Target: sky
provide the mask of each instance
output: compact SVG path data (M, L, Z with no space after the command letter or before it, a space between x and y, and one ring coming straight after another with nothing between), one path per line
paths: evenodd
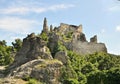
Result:
M120 32L120 1L114 0L0 0L0 40L6 40L8 45L11 45L11 42L15 41L13 40L19 38L23 39L24 38L29 34L33 32L34 32L37 34L41 32L43 25L43 21L44 17L46 17L48 22L48 25L59 26L61 22L62 23L66 23L69 24L78 25L82 24L83 26L83 31L86 35L88 42L89 40L89 38L95 35L97 35L98 39L98 41L106 44L107 48L109 53L118 54L120 55L120 38L119 40Z

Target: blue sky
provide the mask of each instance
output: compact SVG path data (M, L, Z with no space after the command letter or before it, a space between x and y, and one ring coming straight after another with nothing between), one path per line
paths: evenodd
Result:
M83 26L83 32L85 33L88 40L89 42L89 38L93 36L93 35L97 35L98 37L99 42L101 42L105 43L108 49L108 52L115 54L120 54L120 38L119 40L120 32L120 1L114 0L0 0L0 40L4 40L3 39L7 41L8 45L17 38L24 38L28 35L27 34L34 32L37 34L41 32L43 22L43 18L46 17L47 17L48 22L49 26L51 24L53 24L53 26L59 26L60 22L65 23L77 25L82 24Z

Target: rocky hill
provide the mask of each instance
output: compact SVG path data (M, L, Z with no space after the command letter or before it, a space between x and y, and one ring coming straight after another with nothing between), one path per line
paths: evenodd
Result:
M99 52L102 52L107 53L107 49L104 43L98 43L97 41L97 37L96 35L91 38L90 37L90 42L87 41L85 35L82 30L82 25L77 26L75 25L70 25L62 23L61 23L59 27L53 27L51 24L50 28L48 27L46 18L45 17L44 21L42 33L41 32L38 36L33 33L29 35L25 38L23 40L22 48L17 53L15 57L14 61L7 69L7 77L10 78L20 78L24 79L28 77L34 78L38 80L47 84L61 84L60 80L61 74L61 69L69 63L68 59L69 60L70 59L68 55L68 51L71 51L79 55L83 55L92 54Z

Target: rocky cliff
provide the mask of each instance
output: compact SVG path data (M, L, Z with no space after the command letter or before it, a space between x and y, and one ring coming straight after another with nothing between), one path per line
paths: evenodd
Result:
M42 82L44 82L47 84L59 84L60 81L59 80L61 74L61 70L63 66L67 64L69 58L67 55L67 51L72 51L82 55L95 53L96 52L103 52L107 53L107 49L104 43L98 43L97 40L97 36L92 37L90 40L90 42L87 41L85 35L82 30L82 25L77 26L75 25L70 25L62 23L61 23L59 27L52 28L54 27L50 26L50 31L47 25L47 21L45 17L43 29L41 34L37 35L36 35L33 33L29 35L25 38L24 37L22 47L20 50L16 55L13 64L10 65L7 70L9 71L8 75L7 76L9 77L16 78L23 78L27 76L34 78ZM59 60L56 60L57 59Z
M42 82L44 82L48 84L56 84L56 83L58 84L59 82L58 80L60 75L60 71L62 67L63 63L60 61L53 59L53 58L48 47L47 46L46 40L45 42L41 37L37 36L33 33L27 36L27 37L23 39L23 43L22 47L18 53L16 54L13 64L10 65L7 70L9 71L8 75L6 76L9 78L20 78L25 79L25 77L35 78L36 79Z

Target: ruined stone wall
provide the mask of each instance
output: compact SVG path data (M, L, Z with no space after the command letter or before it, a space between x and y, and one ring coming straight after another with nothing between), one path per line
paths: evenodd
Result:
M91 54L97 52L106 52L107 54L107 49L104 43L96 43L86 42L76 41L72 41L72 42L67 44L67 42L65 45L68 49L73 51L79 54Z
M77 32L81 33L83 30L82 29L82 25L79 25L77 31Z
M107 52L107 49L104 43L97 43L97 36L95 35L94 37L90 38L90 42L87 41L85 35L82 31L82 25L77 26L73 25L70 25L62 23L59 28L60 32L65 35L67 34L67 33L72 31L73 32L72 37L72 41L67 43L65 41L64 44L67 48L67 49L72 50L77 53L82 54L91 54L97 52Z
M78 26L65 24L63 23L61 23L59 28L59 32L62 34L67 34L69 32L76 32L78 28Z

